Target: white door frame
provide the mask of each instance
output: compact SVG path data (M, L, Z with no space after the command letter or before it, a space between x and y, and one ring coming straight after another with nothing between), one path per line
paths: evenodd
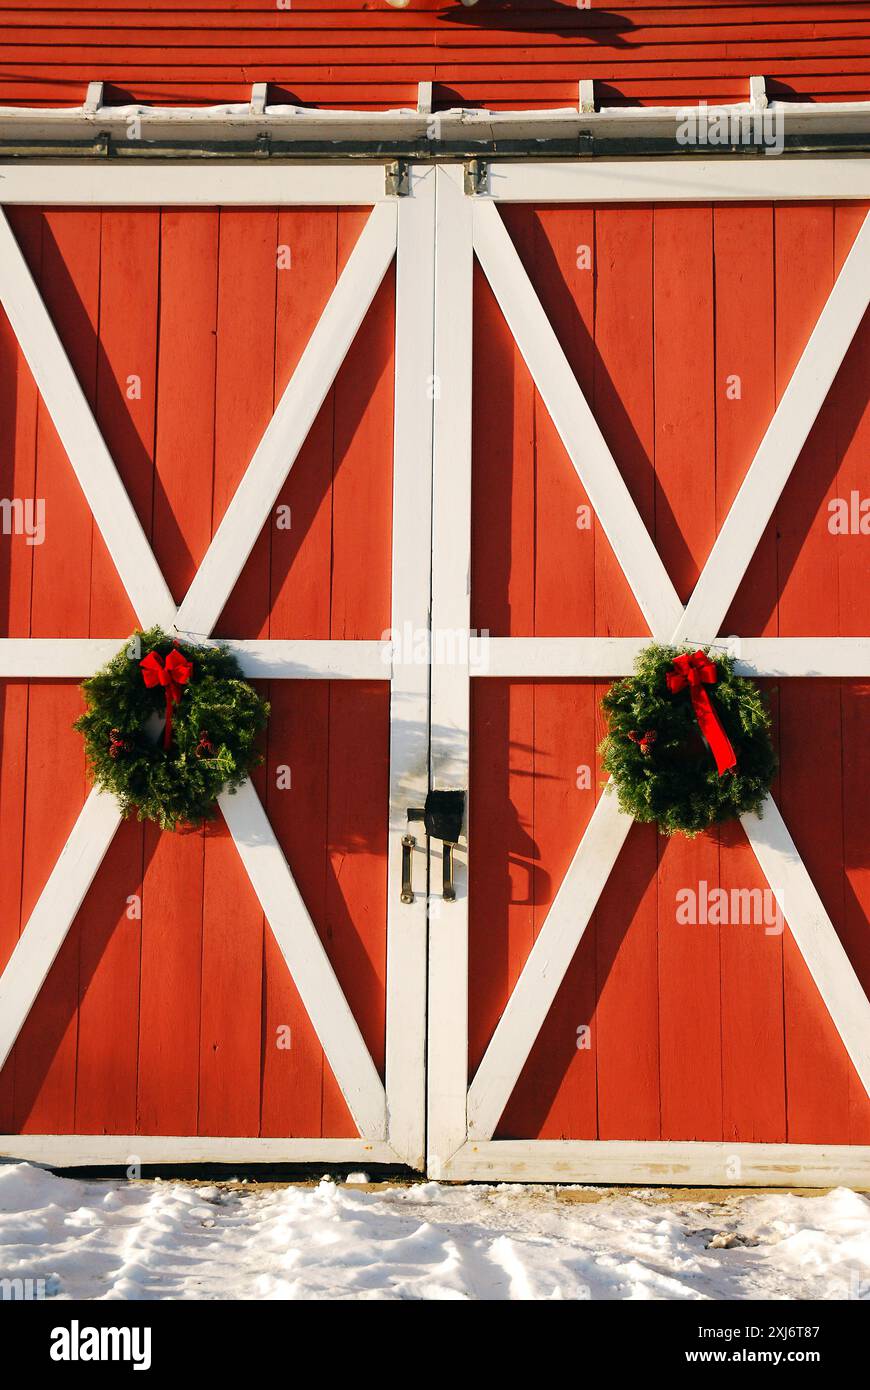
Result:
M870 299L870 217L866 218L686 606L680 602L500 217L498 203L855 199L870 198L870 160L719 159L705 162L686 157L676 161L493 164L485 193L466 193L461 167L439 167L437 188L433 583L433 632L470 629L472 256L476 256L656 641L713 642ZM429 965L428 1170L433 1178L828 1185L833 1181L870 1185L870 1147L656 1142L492 1140L497 1125L633 822L608 794L599 801L471 1084L468 1077L468 952L467 843L458 854L457 897L431 924ZM772 889L788 901L788 924L862 1082L870 1090L870 1006L772 797L767 796L763 817L743 816L744 830ZM432 661L432 777L435 787L468 787L469 697L471 676L615 676L628 674L642 639L504 638L490 641L487 661L476 672L466 663ZM870 639L736 639L729 639L741 674L796 676L870 675Z
M870 199L870 160L688 159L497 164L485 195L466 195L460 166L411 166L409 198L385 196L383 165L0 164L0 206L207 206L370 205L375 209L186 597L177 610L62 348L0 210L0 296L140 621L206 632L216 620L395 251L397 257L392 626L397 633L469 633L472 265L477 254L642 610L659 640L714 637L867 303L869 230L866 224L757 455L688 606L681 606L501 223L496 203L853 199ZM445 643L452 657L421 663L405 643L234 640L229 643L250 678L391 679L391 728L386 1085L381 1083L253 788L221 799L230 830L360 1131L358 1140L100 1136L0 1135L0 1155L57 1164L191 1161L424 1163L423 1073L427 1050L429 1173L448 1178L825 1185L870 1183L870 1149L847 1146L581 1141L493 1141L491 1135L630 826L608 796L599 804L469 1091L467 1067L467 844L456 850L456 903L430 897L427 1036L427 898L400 903L401 846L409 804L421 805L427 786L467 788L470 670L466 643ZM114 802L92 794L0 980L0 1064L14 1042L118 826ZM743 822L768 881L787 891L793 932L865 1085L870 1077L870 1008L775 805L769 799L763 821L748 816ZM486 675L614 677L630 673L639 638L497 638L488 644ZM744 675L870 676L870 637L858 639L730 639ZM84 678L117 650L114 639L0 639L0 677ZM417 847L415 876L422 881L426 854Z
M253 164L224 166L0 165L0 299L140 623L199 634L212 631L394 255L397 265L391 624L395 630L428 629L432 414L426 389L432 370L434 170L422 166L413 172L409 197L387 197L383 167L334 164L266 167ZM73 206L312 206L371 205L372 211L181 605L177 608L2 208L2 203ZM380 1078L252 783L219 800L228 828L360 1134L358 1139L0 1135L0 1156L62 1164L202 1161L395 1163L424 1167L424 1093L426 900L401 905L398 892L404 810L425 795L427 783L428 671L386 641L227 641L247 676L274 679L391 679L391 715L385 1084ZM8 1056L121 821L114 798L94 790L88 798L0 978L0 1067ZM0 639L0 677L83 678L92 674L119 646L114 639Z

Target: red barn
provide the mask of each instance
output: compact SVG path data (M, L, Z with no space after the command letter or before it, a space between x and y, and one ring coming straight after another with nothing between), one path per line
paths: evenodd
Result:
M0 1155L65 1166L197 1163L407 1167L436 1177L721 1184L870 1185L869 573L870 4L493 1L376 0L67 0L0 3ZM115 797L92 787L79 734L80 686L140 629L157 624L194 645L221 638L272 706L262 765L203 831L175 834L121 815ZM623 815L601 772L602 696L652 640L725 652L768 693L780 770L763 807L688 840Z

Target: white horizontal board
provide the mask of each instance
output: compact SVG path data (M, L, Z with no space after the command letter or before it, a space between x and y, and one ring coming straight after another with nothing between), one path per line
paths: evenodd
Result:
M245 676L251 679L336 680L390 680L392 660L389 642L342 640L294 639L284 640L206 639L191 635L189 640L196 645L225 646L235 655ZM123 639L32 639L0 639L0 678L83 679L92 675L110 660L123 646Z
M25 1161L57 1168L100 1166L116 1166L195 1163L345 1164L396 1164L398 1160L391 1147L384 1142L361 1139L261 1138L196 1136L11 1134L0 1136L0 1161Z
M0 162L0 204L26 204L42 206L187 206L372 205L385 199L385 165L353 163L291 164L266 161L201 162L197 161L134 162L126 159L122 162L83 163L70 161Z
M325 639L273 640L221 639L220 645L226 645L237 658L245 676L251 679L329 680L389 680L391 675L391 645L387 642Z
M870 198L870 161L863 158L791 158L760 155L704 159L688 154L681 157L634 160L578 160L555 162L493 162L489 169L489 195L497 201L536 203L559 202L609 203L632 202L683 202L850 199L863 200Z
M486 1142L469 1142L446 1163L438 1176L454 1181L524 1181L648 1185L811 1187L847 1186L862 1189L870 1188L870 1146L651 1141L498 1140Z
M534 637L530 638L488 638L482 648L483 658L472 669L471 676L523 679L616 678L631 675L637 655L649 642L648 637L614 638ZM744 638L720 639L712 645L714 654L732 654L738 675L757 677L870 677L870 638L807 638Z

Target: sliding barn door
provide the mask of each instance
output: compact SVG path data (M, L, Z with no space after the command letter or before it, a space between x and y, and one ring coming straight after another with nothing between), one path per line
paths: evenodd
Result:
M448 1177L728 1183L867 1181L870 1176L870 966L866 736L868 711L867 556L870 239L865 201L803 201L837 180L823 165L767 160L701 164L491 166L488 190L469 195L459 169L438 171L433 634L468 628L481 635L470 659L432 664L432 784L469 788L467 839L459 848L458 897L430 923L429 1172ZM602 784L600 698L648 640L722 644L769 693L782 769L762 812L690 841L631 823ZM718 889L731 909L720 922L707 906Z
M57 1163L179 1161L424 1162L425 903L399 904L404 807L426 794L429 672L390 641L390 630L427 630L430 540L433 171L416 173L410 198L384 197L384 168L113 168L51 171L27 166L5 170L0 219L0 493L5 497L0 555L0 854L0 1153ZM90 790L73 721L83 707L77 684L116 651L135 626L159 623L196 641L225 639L271 706L264 765L203 834L167 834L118 816L114 800Z

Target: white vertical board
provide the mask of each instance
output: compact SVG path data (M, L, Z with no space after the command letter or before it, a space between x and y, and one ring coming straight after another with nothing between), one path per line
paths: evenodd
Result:
M470 691L467 638L470 621L472 318L472 205L461 189L461 171L437 169L435 264L434 464L433 469L432 588L431 775L434 789L468 789ZM437 1178L442 1164L465 1142L468 1039L468 907L467 844L455 849L455 902L441 900L441 845L432 856L429 935L428 1172Z
M414 166L409 195L398 204L396 291L395 403L393 460L392 633L391 735L387 923L387 1015L386 1080L389 1099L389 1139L399 1159L417 1169L425 1165L425 1105L427 870L425 838L420 836L412 857L413 903L401 902L402 838L408 831L407 808L423 806L428 785L429 717L429 665L419 654L428 637L431 576L431 524L434 314L434 226L436 173L434 167Z

